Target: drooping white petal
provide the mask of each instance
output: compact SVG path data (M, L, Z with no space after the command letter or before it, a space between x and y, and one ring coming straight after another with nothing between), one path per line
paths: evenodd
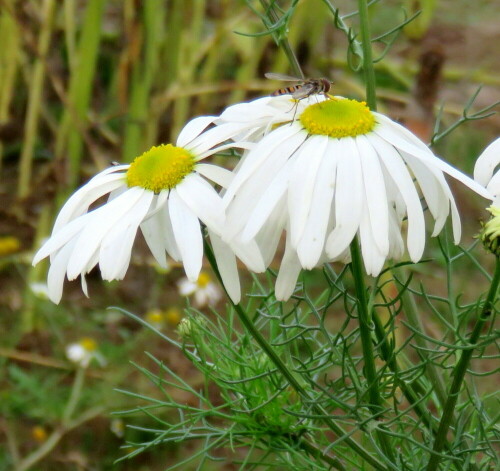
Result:
M47 282L49 299L56 304L59 304L62 297L63 289L67 266L67 262L71 254L75 247L75 240L72 240L56 253L55 253L50 265Z
M285 194L277 204L273 212L270 216L267 223L262 228L256 236L255 240L260 250L266 267L270 265L276 252L282 233L287 221L286 202L286 198Z
M286 165L276 176L272 182L267 187L258 200L257 204L248 217L248 221L242 233L242 239L245 243L254 238L263 227L287 191L290 171L290 166Z
M487 186L495 172L496 167L500 164L500 138L498 138L488 145L477 159L474 168L474 179L483 186Z
M328 137L324 136L310 136L304 143L299 150L291 171L288 194L288 208L290 216L290 232L292 245L296 248L301 237L305 229L305 225L310 211L314 188L319 168L323 159L328 143Z
M89 261L98 249L103 239L106 235L115 225L118 221L124 217L128 217L128 213L148 190L137 187L133 187L112 201L90 213L92 216L78 237L78 251L74 251L68 262L68 279L76 278L80 273L84 272Z
M257 244L254 240L244 243L237 238L235 238L230 241L229 245L231 249L236 255L248 268L250 270L256 273L261 273L266 270L266 266L263 259L261 252Z
M87 211L90 205L104 195L124 185L124 174L120 173L111 173L107 168L108 172L103 172L92 179L88 183L73 194L64 205L58 215L54 224L52 233L54 234L70 221L83 214Z
M166 202L165 200L162 206L159 198L155 195L152 205L151 211L155 214L142 221L140 228L146 242L153 256L160 266L165 269L168 267L166 256L166 248L164 242L164 237L162 225L162 218L158 211L163 209L163 212L168 213L165 206Z
M216 119L216 123L224 122L245 123L254 126L257 121L261 121L264 122L273 119L276 115L276 107L270 106L269 103L275 101L272 97L268 96L254 100L251 102L240 103L227 107L220 116Z
M359 136L356 140L362 169L363 185L365 193L365 209L368 213L366 222L371 228L371 237L377 246L380 253L386 256L389 250L389 222L387 198L384 179L377 153L375 151L368 137L363 136Z
M237 268L235 255L227 244L223 242L219 236L209 230L208 232L218 267L223 283L227 292L234 304L239 304L241 297L241 287Z
M215 116L200 116L189 121L183 128L180 132L177 139L176 145L180 147L186 147L192 141L214 121Z
M392 122L391 126L378 125L374 130L376 134L386 141L404 152L411 154L425 162L432 164L437 168L451 176L459 181L480 195L491 200L491 195L484 187L450 165L437 157L422 143L418 145L403 138L398 132L399 128L405 129L396 123ZM412 135L414 140L418 138Z
M183 180L175 189L178 195L189 209L209 228L219 236L222 232L225 218L222 200L214 188L201 177L195 173L191 173L190 175L186 176Z
M417 262L422 256L425 245L425 222L422 208L419 197L409 173L400 154L388 143L377 135L371 135L370 139L373 143L381 160L398 188L405 203L407 208L408 220L407 242L409 254L412 261Z
M275 288L275 295L277 300L284 301L288 300L293 294L301 268L300 262L297 256L295 249L291 246L291 242L287 234L287 243L276 281Z
M35 265L48 256L50 256L59 250L80 232L87 224L93 213L89 213L81 216L77 219L73 220L48 239L42 246L35 255L32 263Z
M345 251L354 237L359 227L363 205L363 196L364 192L362 179L360 157L354 142L351 138L336 139L333 142L337 149L338 158L336 180L336 186L334 199L335 209L335 227L328 237L326 245L326 251L329 258L336 259L341 253Z
M265 137L246 155L245 159L224 196L224 200L229 203L244 182L252 178L256 184L257 179L252 175L257 171L262 174L262 168L272 163L278 167L283 164L295 151L300 145L306 139L307 135L300 126L293 124L281 126ZM274 173L267 175L268 181L274 176Z
M405 250L404 243L401 232L401 220L397 214L396 210L391 209L389 213L389 235L390 245L389 256L390 258L399 259L403 256Z
M332 216L332 203L335 187L336 169L339 156L335 153L336 145L328 139L328 144L321 161L318 171L311 202L311 209L306 222L304 231L297 247L298 256L303 267L310 270L316 266L324 249L328 225Z
M376 276L381 272L388 252L381 252L377 242L375 239L373 231L373 227L370 220L371 215L366 207L362 214L359 230L359 238L361 246L362 256L367 275Z
M197 281L202 266L203 248L203 240L199 221L198 219L179 196L176 189L171 189L170 194L168 208L176 243L179 250L187 278L194 282Z
M150 191L145 191L137 202L130 209L126 216L119 220L103 238L100 247L99 262L102 278L109 281L123 278L129 264L133 245L137 234L138 227L145 218L150 208L154 197L154 193ZM118 274L124 274L120 278Z
M241 132L241 125L238 123L223 123L201 134L194 140L187 145L186 148L195 155L195 158L204 153L208 150L215 146L217 146L229 139L230 139L239 132Z
M425 200L430 211L435 220L435 225L432 235L435 236L441 231L446 221L449 211L449 199L448 192L452 200L453 198L447 184L441 171L429 165L425 165L422 161L407 153L401 152L405 160L415 177L420 187Z
M494 197L497 198L500 194L500 171L498 171L491 179L487 186L487 188Z
M286 133L287 139L277 147L271 147L271 143L262 149L262 154L258 152L257 147L246 156L245 160L237 172L233 181L224 195L223 200L228 206L226 212L226 229L222 239L229 241L242 231L248 222L248 215L253 214L255 206L265 194L272 181L280 172L290 159L294 159L294 152L305 139L306 134L301 131L300 136L297 132L290 136ZM250 161L260 159L262 155L266 157L250 176L247 181L243 181L238 190L236 196L232 201L231 192L233 196L238 186L238 180ZM273 192L270 197L277 195Z
M198 163L195 168L196 172L224 188L227 188L231 182L234 176L231 171L216 165L203 163Z
M242 136L239 140L236 136L232 136L232 139L237 141L235 142L230 142L226 144L216 146L202 152L196 155L196 162L200 161L211 155L221 152L228 149L233 149L238 148L236 149L250 150L255 146L255 142L247 142Z

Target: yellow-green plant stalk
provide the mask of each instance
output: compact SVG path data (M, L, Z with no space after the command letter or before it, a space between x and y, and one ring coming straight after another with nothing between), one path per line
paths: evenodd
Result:
M86 10L78 45L73 73L70 78L69 91L67 98L67 104L59 127L56 144L56 158L69 158L69 189L73 188L78 182L83 145L82 135L86 132L87 118L96 66L97 55L101 37L102 21L106 0L89 0Z
M128 162L154 143L148 142L144 137L148 122L150 109L151 91L158 62L161 30L165 15L165 9L163 3L158 0L151 0L142 4L142 29L141 27L143 41L142 46L142 58L140 57L133 67L127 122L125 127L122 154L123 161ZM168 70L172 64L163 64L162 70ZM176 48L176 44L168 44L167 49ZM182 5L182 2L173 2L174 5Z
M2 33L0 36L0 70L2 71L0 75L0 126L9 120L9 109L14 93L14 87L17 73L19 66L19 60L21 52L21 45L19 29L17 24L12 14L12 8L10 0L7 4L10 8L4 8L0 13L0 30ZM0 171L2 166L3 143L0 141Z
M51 40L54 15L56 4L56 0L45 0L43 4L42 13L41 29L39 39L38 55L34 64L30 82L28 104L26 117L24 125L24 135L20 161L18 188L17 191L19 197L23 198L29 194L32 169L32 163L34 148L36 142L39 118L41 106L43 86L45 77L46 59Z

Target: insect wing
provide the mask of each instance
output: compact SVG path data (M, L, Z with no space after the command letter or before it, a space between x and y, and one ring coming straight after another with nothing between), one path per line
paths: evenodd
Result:
M270 72L269 73L265 73L265 77L272 80L286 81L295 82L301 82L304 80L303 79L296 77L278 73L274 73Z
M302 86L292 93L292 98L297 100L302 99L307 97L315 92L317 88L315 84L313 83L307 83Z

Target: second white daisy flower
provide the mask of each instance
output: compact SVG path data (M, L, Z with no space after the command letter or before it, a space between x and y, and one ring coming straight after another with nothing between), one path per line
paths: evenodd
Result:
M480 185L433 154L425 144L403 127L383 115L369 110L365 103L338 97L313 96L298 103L296 108L288 97L288 110L284 105L284 97L277 97L274 107L270 98L231 107L229 112L222 113L219 123L235 118L240 108L242 116L239 121L245 129L246 137L268 132L244 157L224 197L227 207L226 240L249 241L255 237L261 247L276 245L276 233L287 230L287 251L283 262L290 273L297 273L302 268L310 269L325 261L348 259L349 244L357 234L360 239L366 272L374 276L380 273L387 258L401 257L403 250L400 226L406 216L408 225L407 246L411 260L417 262L422 256L426 240L423 201L435 221L432 236L437 235L443 227L451 210L455 243L459 243L461 233L460 219L454 198L444 177L445 172L483 196L489 198L489 193ZM288 285L280 292L290 294L291 276ZM269 235L267 241L262 235L264 231Z

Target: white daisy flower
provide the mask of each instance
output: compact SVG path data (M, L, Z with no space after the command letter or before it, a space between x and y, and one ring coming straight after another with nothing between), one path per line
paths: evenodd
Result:
M196 307L201 307L214 305L221 299L222 295L221 291L219 287L206 272L202 271L199 276L197 281L193 282L187 278L181 279L178 283L179 292L181 296L189 296L194 295L194 303Z
M74 343L72 343L66 346L66 356L70 361L83 368L87 368L92 360L97 361L102 366L106 366L106 359L97 351L98 346L95 340L89 337L85 337Z
M498 138L490 144L486 148L478 158L475 164L474 171L474 179L479 183L487 188L494 198L494 206L500 206L500 168L498 168L500 164L500 138Z
M220 197L206 179L227 187L232 173L217 166L199 162L204 158L228 147L246 147L246 143L222 144L241 130L240 126L228 123L206 130L215 117L206 116L193 119L182 130L175 146L170 144L154 147L136 159L132 164L114 166L101 172L71 196L59 213L51 236L34 257L33 265L50 255L51 264L48 277L50 299L57 304L61 300L65 275L70 281L81 275L83 291L87 294L85 276L98 264L104 280L123 279L129 266L132 248L139 226L156 261L163 267L167 267L166 254L183 264L188 279L196 283L202 266L203 239L200 221L207 226L221 275L233 302L240 302L240 289L234 254L220 238L225 218L223 205ZM106 203L89 211L90 206L105 195L109 195Z
M224 240L246 242L255 239L261 248L275 247L282 229L287 230L287 246L278 279L276 294L281 300L290 295L300 268L310 269L326 261L349 261L349 245L355 236L359 235L366 272L371 275L379 274L387 258L400 258L404 250L401 232L402 220L407 217L407 248L412 261L417 262L422 256L425 244L424 202L435 221L432 236L437 235L442 229L451 210L455 243L460 240L461 228L459 214L452 194L443 173L447 173L484 197L490 196L483 187L434 155L425 144L405 128L379 113L370 111L365 103L339 97L327 97L316 95L297 102L286 96L272 97L230 107L216 122L222 124L231 119L241 126L240 138L250 139L265 134L242 160L224 196L227 209L227 222ZM271 257L263 254L266 264Z

